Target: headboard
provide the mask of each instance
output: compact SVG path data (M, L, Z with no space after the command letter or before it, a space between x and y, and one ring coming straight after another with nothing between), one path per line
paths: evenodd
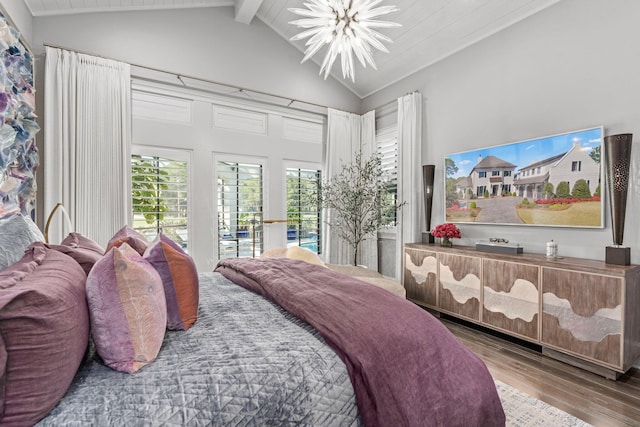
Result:
M34 208L36 190L35 173L39 161L34 135L40 130L35 112L35 92L33 84L33 59L29 50L21 41L19 33L0 11L0 180L0 219L16 212L31 214Z

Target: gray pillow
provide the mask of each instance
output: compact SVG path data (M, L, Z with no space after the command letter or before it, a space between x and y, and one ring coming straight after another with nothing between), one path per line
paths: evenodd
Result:
M20 260L23 256L25 251L30 244L37 241L44 242L44 236L33 221L27 216L18 213L8 217L0 219L0 270L7 268Z

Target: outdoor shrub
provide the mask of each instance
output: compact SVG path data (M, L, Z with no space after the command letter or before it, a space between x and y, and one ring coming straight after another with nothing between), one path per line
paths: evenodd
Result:
M583 179L578 179L574 184L572 192L572 196L579 199L585 199L591 197L591 195L588 183Z
M571 197L569 185L569 183L563 181L558 184L556 190L556 197L559 198L567 198Z

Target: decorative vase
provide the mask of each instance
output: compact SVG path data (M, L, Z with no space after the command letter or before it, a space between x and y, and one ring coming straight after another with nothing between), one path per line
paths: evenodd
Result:
M444 237L440 239L440 245L443 247L452 247L453 245L452 240L448 237Z
M606 162L605 167L607 185L609 193L609 197L612 223L613 241L614 246L606 246L605 262L612 264L625 265L630 265L630 248L621 247L623 242L626 208L631 152L632 134L619 134L610 136L604 137L605 158Z

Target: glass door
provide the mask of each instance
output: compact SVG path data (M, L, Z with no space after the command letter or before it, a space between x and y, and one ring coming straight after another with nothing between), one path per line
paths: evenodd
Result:
M263 208L263 166L258 163L225 161L216 161L217 187L218 259L234 257L259 257L263 250L263 235L262 230Z

